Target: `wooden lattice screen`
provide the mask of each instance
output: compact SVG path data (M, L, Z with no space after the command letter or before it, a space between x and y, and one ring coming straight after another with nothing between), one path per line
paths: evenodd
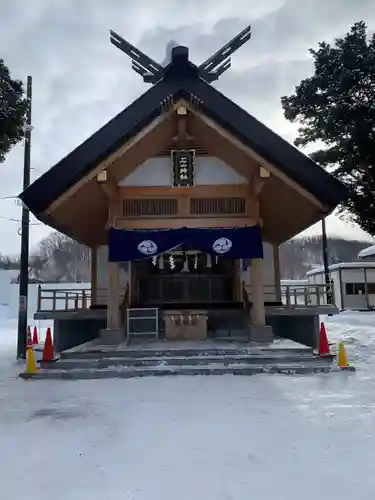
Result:
M174 198L156 199L123 199L123 216L126 217L158 216L173 216L178 214L178 200Z
M190 215L238 215L246 213L246 199L241 197L234 198L190 198Z

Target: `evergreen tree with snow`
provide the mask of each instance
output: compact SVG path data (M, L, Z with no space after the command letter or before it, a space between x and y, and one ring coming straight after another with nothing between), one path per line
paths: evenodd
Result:
M10 71L3 61L0 57L0 163L4 162L6 156L15 145L23 139L24 135L24 128L26 120L27 101L24 97L24 92L22 82L11 78Z
M310 50L314 60L315 68L314 75L301 81L293 95L282 97L281 101L285 116L289 121L302 123L295 144L302 147L319 142L325 146L311 154L312 159L329 170L349 187L350 197L342 208L348 210L350 219L372 235L375 235L375 34L368 36L366 24L362 21L354 24L344 37L336 39L333 45L323 42L319 43L318 50Z

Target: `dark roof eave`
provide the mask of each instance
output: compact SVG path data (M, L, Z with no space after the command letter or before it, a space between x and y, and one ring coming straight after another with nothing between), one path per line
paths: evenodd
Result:
M161 81L141 96L134 102L96 132L44 174L18 196L34 214L44 212L50 205L83 177L88 174L103 160L118 149L123 144L162 114L162 102L172 94L178 95L178 86L167 84L167 82Z
M140 131L154 119L162 114L161 103L171 96L175 99L184 98L189 100L194 94L198 99L203 113L271 163L313 195L327 207L327 213L348 197L348 190L337 180L293 146L280 137L210 85L199 78L176 78L163 80L154 86L114 118L38 179L19 196L34 214L42 214L57 199L72 186L89 173L105 158L120 147L128 139Z
M70 231L69 228L66 228L57 223L56 220L49 215L45 213L41 213L43 214L34 214L37 219L44 224L52 229L61 233L67 236L80 243L85 244L78 236Z

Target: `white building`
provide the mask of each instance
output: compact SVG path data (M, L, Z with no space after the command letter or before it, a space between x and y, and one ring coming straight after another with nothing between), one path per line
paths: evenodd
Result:
M340 310L366 310L375 309L375 262L369 262L363 261L359 262L340 263L329 266L330 277L333 284L334 302ZM307 272L306 276L310 285L325 284L325 275L323 266Z

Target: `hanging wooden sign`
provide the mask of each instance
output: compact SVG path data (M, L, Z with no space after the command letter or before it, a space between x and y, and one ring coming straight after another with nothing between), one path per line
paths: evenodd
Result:
M173 171L173 186L178 187L185 187L194 186L194 178L195 150L173 150L171 153L172 157Z

